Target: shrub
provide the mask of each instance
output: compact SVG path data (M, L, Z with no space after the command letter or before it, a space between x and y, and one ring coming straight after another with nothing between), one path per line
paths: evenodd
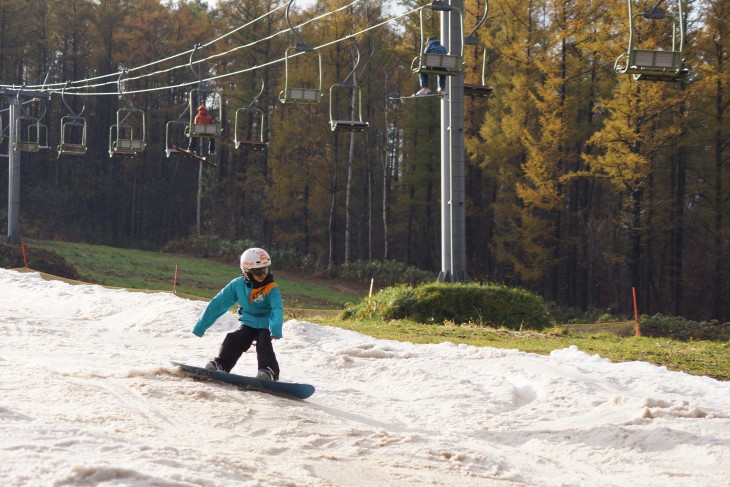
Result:
M283 250L273 249L269 252L275 269L279 269L292 271L312 273L317 273L323 271L324 269L314 256L301 253L295 250Z
M366 261L360 260L343 264L335 267L332 271L335 277L352 280L369 281L372 277L377 282L379 287L391 286L397 284L403 284L405 283L414 285L434 280L434 272L424 271L415 267L407 265L401 262L389 260L376 260Z
M176 253L205 258L211 258L228 260L237 258L245 249L256 246L253 241L244 239L242 240L232 241L211 235L205 235L171 241L165 244L161 252Z
M682 317L658 314L651 316L642 316L640 320L640 325L642 336L653 337L666 337L681 340L690 340L694 339L709 340L720 340L724 341L730 339L730 323L722 323L716 320L704 321L693 321Z
M75 280L79 278L77 270L72 266L67 263L64 257L54 252L48 250L32 247L26 247L26 255L29 267L34 270L57 276ZM21 246L0 243L0 267L7 268L21 268L25 267Z
M460 324L471 323L516 329L527 328L540 330L554 326L546 307L541 298L523 289L514 288L493 284L472 284L428 283L414 287L402 285L384 289L360 303L343 311L343 318L380 319L410 319L423 323L443 323L448 321Z

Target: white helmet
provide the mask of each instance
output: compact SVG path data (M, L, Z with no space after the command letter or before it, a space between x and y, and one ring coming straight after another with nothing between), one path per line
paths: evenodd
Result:
M268 253L264 250L260 248L250 248L243 252L240 258L240 263L241 271L246 274L250 269L268 268L271 264L271 259Z

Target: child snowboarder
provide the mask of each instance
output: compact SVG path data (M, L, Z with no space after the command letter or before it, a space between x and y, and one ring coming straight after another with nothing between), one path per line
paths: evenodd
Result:
M280 369L272 345L272 339L282 339L283 311L283 301L279 290L270 271L271 259L268 253L260 248L250 248L240 256L240 265L242 276L233 280L220 291L211 301L192 329L192 333L201 337L210 326L236 303L240 306L239 313L240 329L226 334L217 357L206 364L206 369L230 372L242 354L248 350L255 340L258 366L257 379L278 381Z

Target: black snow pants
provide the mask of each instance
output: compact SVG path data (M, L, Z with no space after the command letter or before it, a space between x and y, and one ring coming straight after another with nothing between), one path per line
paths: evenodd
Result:
M228 333L224 339L219 351L219 355L216 359L225 369L228 373L233 368L243 353L249 349L254 341L256 342L256 349L258 365L259 370L269 367L274 373L276 381L278 380L280 371L279 366L272 344L271 335L269 329L258 329L243 325L238 330Z

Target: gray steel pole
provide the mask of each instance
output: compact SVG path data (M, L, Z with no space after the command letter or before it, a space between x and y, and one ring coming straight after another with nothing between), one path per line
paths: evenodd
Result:
M21 244L19 231L20 197L20 180L21 156L20 151L15 150L14 143L17 139L16 128L16 120L21 110L21 106L18 97L10 97L9 108L8 157L8 166L9 170L8 183L8 211L7 242L11 244Z
M447 93L441 103L441 178L442 252L442 269L438 279L442 282L464 282L469 280L466 265L465 213L464 128L464 74L457 76L448 76L447 81ZM462 51L463 35L463 22L458 11L453 11L441 13L442 44L449 47L449 53L458 53ZM450 0L450 6L463 12L463 0Z
M451 168L450 159L451 143L449 131L450 107L448 97L443 97L440 102L441 114L440 141L441 157L441 263L441 271L438 278L440 282L452 282L453 272L451 242L451 213L450 209L451 191L450 185L451 177ZM450 33L448 12L440 12L441 44L448 47ZM447 82L447 91L449 86Z
M448 93L450 106L451 170L451 197L450 201L451 221L452 281L457 282L465 282L469 280L466 268L465 175L464 134L464 77L461 73L459 76L451 76L448 80ZM450 26L450 52L455 53L462 51L463 37L463 20L459 12L463 12L463 0L451 0L450 5L458 10L449 12Z

